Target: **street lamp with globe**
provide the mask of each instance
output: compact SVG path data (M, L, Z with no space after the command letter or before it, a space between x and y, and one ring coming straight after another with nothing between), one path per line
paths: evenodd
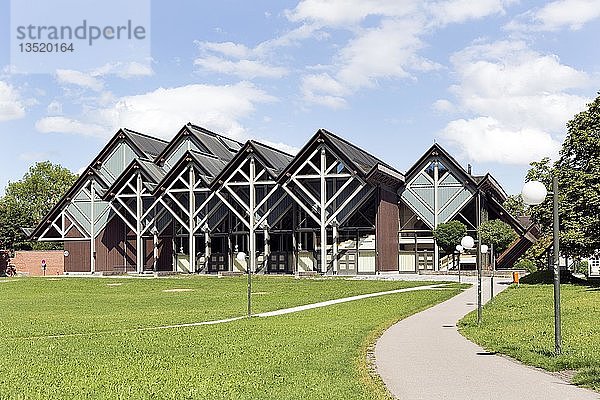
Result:
M477 323L480 324L482 317L482 277L481 258L481 254L487 253L488 249L488 245L481 245L480 242L477 251L476 259L477 267L478 278L477 297ZM462 238L460 246L465 249L469 250L475 248L475 239L468 235Z
M458 253L458 282L461 283L461 275L460 260L460 256L463 250L464 250L462 245L458 244L455 248Z
M553 214L553 277L554 299L554 320L555 342L555 355L561 355L561 324L560 301L560 279L559 256L559 224L558 201L558 180L555 174L552 178ZM548 192L544 184L538 181L529 181L524 184L521 194L525 204L530 205L539 205L546 199Z

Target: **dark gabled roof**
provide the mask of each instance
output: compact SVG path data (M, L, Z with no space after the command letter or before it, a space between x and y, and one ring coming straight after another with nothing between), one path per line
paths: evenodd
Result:
M278 177L279 175L287 166L293 160L294 156L291 155L280 150L259 142L252 140L250 142L255 150L264 160L267 164L267 168L271 169L273 173L274 177Z
M392 173L394 179L399 178L404 179L404 175L393 167L355 145L340 137L324 129L319 129L280 174L280 180L292 169L302 161L302 155L308 152L320 141L324 141L338 151L338 156L342 158L353 169L360 175L365 178L372 172L379 169L382 173ZM386 168L378 168L378 166L383 166Z
M188 154L195 160L197 164L201 169L205 171L205 174L203 174L207 183L210 184L219 174L226 167L227 163L221 159L204 154L193 151L189 151Z
M457 162L455 158L450 155L446 150L437 143L434 143L410 168L405 175L410 176L416 172L416 170L427 158L436 153L442 156L450 162L457 170L463 174L465 178L469 181L476 187L479 183L474 176L470 174L463 168L461 164Z
M98 183L102 186L96 187L96 191L103 197L108 186L104 177L100 174L98 170L91 167L91 166L86 168L82 174L81 173L75 182L62 197L44 217L37 226L33 229L28 237L30 239L34 239L37 235L43 233L40 232L45 225L45 221L52 218L55 214L58 211L62 208L65 202L70 200L77 191L81 188L81 184L87 180L89 176L95 175L98 179Z
M104 199L107 199L115 193L117 189L123 186L126 179L137 169L141 170L147 179L143 183L147 190L153 192L156 187L156 184L164 178L165 174L164 170L152 162L138 158L133 160L107 190L103 196Z
M350 159L354 164L357 167L366 175L379 164L383 165L395 172L402 175L402 174L393 167L367 152L359 147L340 137L324 129L320 129L324 136L330 140L339 150L343 152L346 157Z
M265 167L273 179L277 179L279 175L294 158L293 156L282 151L261 143L251 140L249 140L242 146L234 157L216 177L215 177L211 186L215 186L221 181L225 180L225 177L233 171L245 157L248 152L252 152L257 155L261 162Z
M115 144L122 140L127 141L136 152L138 156L150 160L154 160L156 152L167 147L169 143L163 140L159 139L127 129L121 128L116 133L103 148L98 155L94 158L90 164L90 166L95 166L99 165L112 149Z
M207 148L209 153L217 157L228 161L232 159L242 146L243 144L231 139L210 131L204 128L188 123L187 126L197 139Z
M131 141L135 144L135 146L145 154L146 154L147 158L152 160L158 155L167 147L168 143L167 141L153 137L137 132L125 128L120 130L126 134Z
M429 157L433 154L437 153L450 162L457 170L463 174L465 178L473 184L476 188L488 193L493 194L498 203L502 203L507 199L507 194L495 178L489 173L484 174L486 175L473 175L463 168L461 164L457 162L455 158L450 155L443 147L436 143L433 144L413 165L406 173L406 176L410 176L415 173L417 168Z
M499 202L502 203L506 200L508 196L504 190L497 181L491 174L487 173L486 175L482 176L474 176L475 179L478 184L478 188L484 191L493 193Z
M170 169L158 183L156 187L155 192L165 187L167 182L171 180L176 174L180 172L180 167L183 165L187 165L188 162L193 161L200 170L204 172L201 176L201 179L206 183L207 187L214 179L225 167L227 163L213 156L191 150L187 150L180 158Z
M166 174L165 170L152 162L147 161L143 160L139 160L140 165L148 175L154 183L158 183L163 179Z
M242 143L210 131L204 128L188 123L181 128L177 134L155 158L155 162L159 163L163 161L168 153L179 144L184 136L190 135L194 137L200 148L200 152L220 158L226 161L231 160L242 145Z

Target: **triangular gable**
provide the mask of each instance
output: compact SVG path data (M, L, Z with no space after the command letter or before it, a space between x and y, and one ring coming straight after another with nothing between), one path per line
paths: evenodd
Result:
M108 186L103 177L95 169L88 167L78 178L74 183L48 213L32 231L30 238L35 239L41 235L46 228L48 221L52 221L56 219L64 208L68 206L76 196L78 196L83 187L88 185L90 179L93 179L96 183L96 191L102 195Z
M440 160L449 170L452 170L454 176L461 182L467 181L474 189L477 185L477 183L451 155L442 147L436 143L430 147L405 174L407 182L411 181L420 171L424 169L433 158Z
M281 171L278 179L280 182L284 181L289 174L300 166L313 152L321 143L325 143L347 167L364 179L372 169L376 168L378 162L384 163L368 153L356 146L323 129L319 129L291 161L286 168Z
M173 166L181 157L185 152L189 150L219 158L228 161L232 159L236 151L243 145L236 141L187 122L179 131L171 141L159 155L155 158L155 162L159 164L164 164L169 168Z
M400 191L400 197L411 210L422 218L425 223L432 228L437 224L447 222L458 214L473 196L477 189L477 185L475 181L440 145L434 144L407 173L407 183ZM437 190L436 194L435 170L437 164Z
M199 172L198 178L202 180L205 187L209 187L214 178L215 172L223 169L226 164L222 161L215 157L204 154L198 153L192 151L186 150L180 157L178 161L173 165L161 180L157 182L157 186L154 192L156 193L160 190L165 188L175 179L176 179L182 168L187 167L191 161L196 168Z
M161 168L150 162L138 159L134 159L129 165L112 184L107 190L104 198L106 199L110 198L112 194L116 192L123 187L131 176L138 171L141 171L144 178L143 183L148 191L150 192L154 191L156 184L164 177L165 173Z
M279 177L277 173L283 170L283 165L286 161L291 162L293 158L291 155L257 142L249 140L240 148L235 156L227 164L214 180L211 186L213 189L217 187L220 181L223 181L232 173L245 161L248 154L250 153L254 154L256 158L268 174L271 179L275 180Z

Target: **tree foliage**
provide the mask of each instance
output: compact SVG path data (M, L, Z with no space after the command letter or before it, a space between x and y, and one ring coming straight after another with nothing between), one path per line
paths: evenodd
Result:
M479 233L481 238L482 244L493 245L495 254L498 255L508 248L508 247L518 236L514 230L509 225L498 219L494 219L482 223L479 228Z
M28 227L35 227L59 200L78 178L67 169L48 161L37 163L33 165L20 181L8 183L5 194L0 200L0 248L15 249L29 248L33 245L27 242L27 238L21 228ZM33 244L37 248L48 248L48 245L40 244Z
M446 223L442 223L437 226L433 232L434 237L437 243L446 253L450 253L454 251L456 245L460 244L461 240L467 233L467 229L465 225L459 221L451 221Z
M516 195L509 195L503 204L503 206L512 216L517 217L527 215L526 206L520 194Z
M532 167L527 176L527 180L540 180L551 190L551 176L555 173L558 179L561 253L575 257L583 257L588 256L600 249L600 96L589 104L587 109L574 116L572 120L567 123L567 136L561 149L558 161L553 166L547 158L537 163L532 163ZM543 230L547 233L552 229L552 199L549 195L544 203L531 209L532 218L541 225Z

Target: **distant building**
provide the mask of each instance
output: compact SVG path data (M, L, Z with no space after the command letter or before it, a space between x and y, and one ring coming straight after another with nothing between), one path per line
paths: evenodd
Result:
M40 241L65 241L65 273L133 272L170 271L212 273L250 269L257 272L280 273L372 274L387 272L414 272L452 268L448 255L443 254L433 240L432 229L440 223L456 219L464 223L472 236L480 222L497 218L509 223L520 237L503 256L513 261L535 241L524 226L504 209L505 192L491 175L474 176L463 168L439 145L435 144L404 174L364 150L325 130L319 130L295 157L256 141L241 143L188 123L168 142L125 129L119 130L62 199L32 233L31 237ZM241 252L248 256L245 261L236 257Z

